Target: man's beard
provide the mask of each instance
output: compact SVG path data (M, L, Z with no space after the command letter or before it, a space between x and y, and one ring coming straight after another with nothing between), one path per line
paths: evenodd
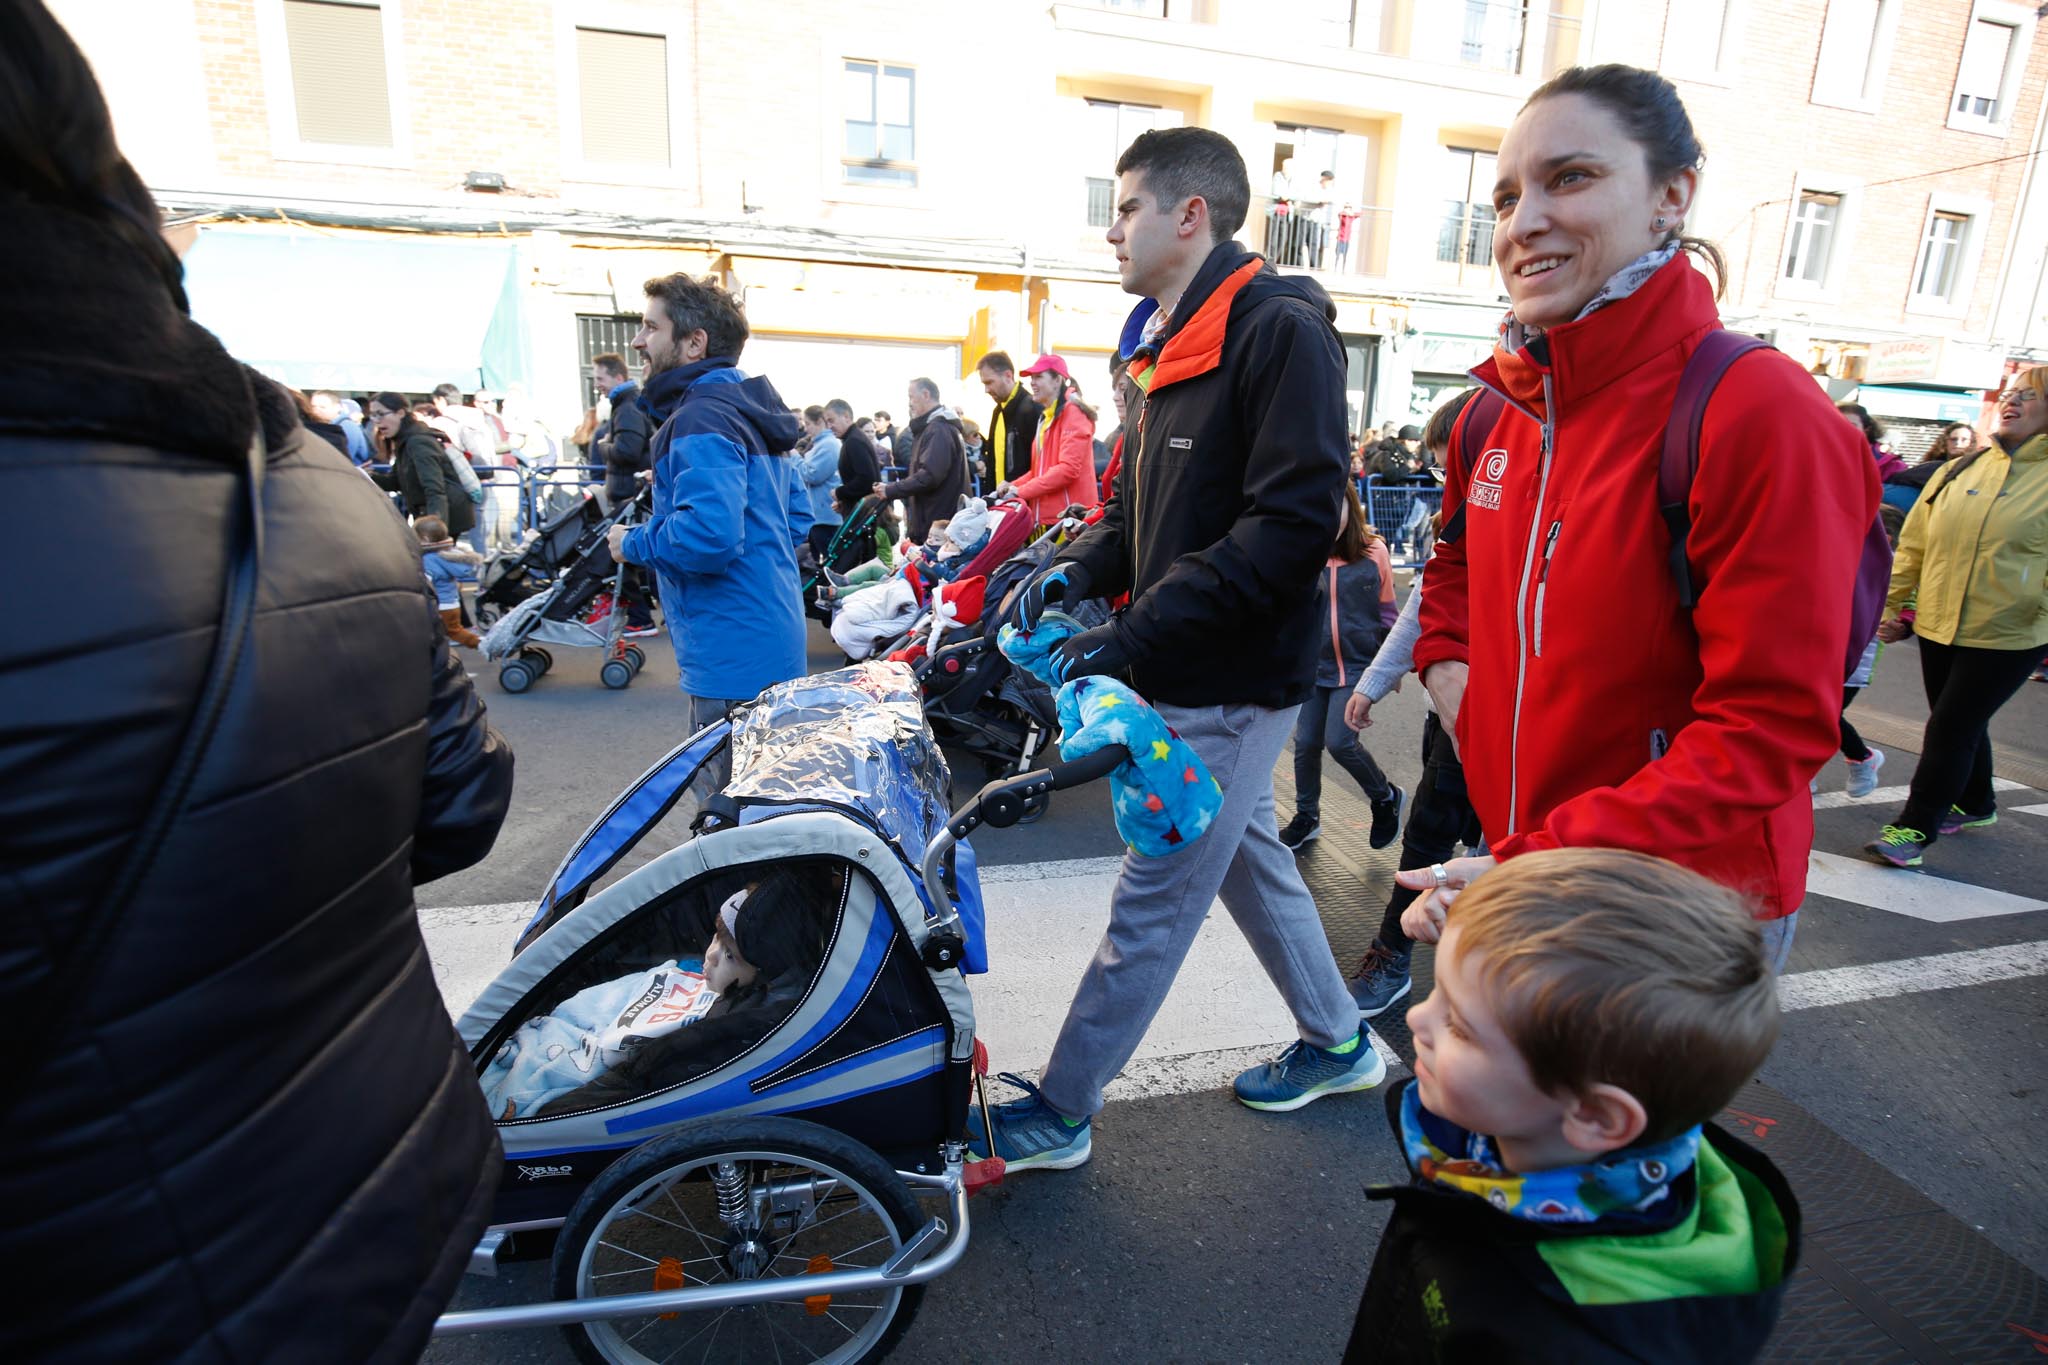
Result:
M651 377L656 374L678 367L681 363L679 348L667 349L648 347L642 352L646 362L645 376Z

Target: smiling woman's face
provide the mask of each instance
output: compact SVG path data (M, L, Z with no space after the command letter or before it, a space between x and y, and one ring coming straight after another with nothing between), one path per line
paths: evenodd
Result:
M1697 173L1687 168L1667 182L1653 180L1644 151L1613 114L1585 95L1569 94L1546 98L1522 112L1503 140L1497 159L1498 180L1492 197L1498 219L1493 251L1516 318L1526 326L1549 329L1575 319L1611 276L1679 230L1696 188Z

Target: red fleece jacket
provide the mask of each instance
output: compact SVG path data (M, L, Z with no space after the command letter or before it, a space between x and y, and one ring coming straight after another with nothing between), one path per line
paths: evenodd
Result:
M1446 534L1430 564L1414 664L1419 675L1441 660L1466 660L1471 673L1456 728L1471 797L1496 857L1561 846L1625 847L1668 857L1755 898L1764 919L1786 916L1802 903L1813 824L1807 781L1835 749L1853 572L1880 493L1868 448L1808 375L1782 354L1758 350L1734 362L1706 409L1691 506L1690 558L1704 585L1690 614L1679 605L1655 489L1663 434L1685 360L1719 320L1707 281L1681 255L1629 297L1559 329L1515 355L1498 351L1472 375L1510 401L1467 470L1461 419L1446 480Z

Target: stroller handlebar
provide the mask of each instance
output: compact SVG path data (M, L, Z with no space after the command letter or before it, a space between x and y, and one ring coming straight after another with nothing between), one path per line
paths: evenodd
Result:
M928 922L928 939L922 955L925 966L938 971L959 965L965 950L958 909L950 890L946 873L949 855L957 844L983 823L1000 828L1015 824L1025 813L1031 802L1105 777L1131 757L1127 747L1113 743L1077 759L990 782L961 809L953 813L927 849L920 869L928 901L935 914Z

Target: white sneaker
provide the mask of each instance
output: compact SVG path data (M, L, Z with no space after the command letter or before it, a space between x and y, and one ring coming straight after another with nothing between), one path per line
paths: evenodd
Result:
M1852 798L1869 797L1877 789L1879 772L1885 760L1884 752L1873 747L1868 758L1864 760L1845 760L1848 768L1847 793Z

